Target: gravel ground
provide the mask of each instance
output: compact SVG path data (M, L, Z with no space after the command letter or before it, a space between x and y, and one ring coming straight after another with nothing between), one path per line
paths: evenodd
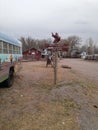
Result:
M71 66L73 71L77 72L83 77L84 75L84 78L91 80L96 83L98 84L98 61L91 61L80 59L65 59L67 60L63 60L59 63L61 64L65 64Z
M14 83L12 87L10 88L5 88L1 87L0 90L0 130L98 130L98 95L97 80L98 76L97 71L97 62L91 62L83 61L79 59L66 59L58 61L58 81L56 85L54 85L54 76L53 69L51 66L45 67L46 65L46 61L24 62L22 63L22 67L20 71L15 75ZM70 69L61 67L62 65L66 65L70 67L72 68Z

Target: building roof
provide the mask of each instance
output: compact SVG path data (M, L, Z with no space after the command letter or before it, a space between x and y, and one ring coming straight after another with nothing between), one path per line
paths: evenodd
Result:
M0 32L0 40L3 41L7 42L11 44L13 44L17 46L21 46L21 42L18 40L12 37Z

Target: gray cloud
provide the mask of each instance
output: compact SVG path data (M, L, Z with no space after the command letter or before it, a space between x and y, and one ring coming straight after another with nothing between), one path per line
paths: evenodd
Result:
M51 32L58 32L63 36L61 37L66 37L67 35L74 34L80 35L84 38L91 36L96 40L98 40L96 34L97 33L98 33L97 27L98 19L98 13L97 15L98 10L97 5L98 5L98 1L96 0L67 0L69 1L63 0L0 0L0 30L6 33L6 32L14 35L15 36L19 36L24 35L26 36L31 35L32 37L39 38L46 38L50 37Z

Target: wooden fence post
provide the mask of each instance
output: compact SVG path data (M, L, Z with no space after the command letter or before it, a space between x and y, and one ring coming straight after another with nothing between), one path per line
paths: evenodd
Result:
M58 83L57 82L57 47L55 50L54 63L54 84Z

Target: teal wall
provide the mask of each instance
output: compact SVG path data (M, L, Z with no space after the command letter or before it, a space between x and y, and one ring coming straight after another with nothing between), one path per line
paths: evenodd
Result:
M0 54L0 57L1 63L4 62L10 62L10 56L11 54ZM19 57L22 57L22 54L12 54L13 57L13 61L17 61Z

